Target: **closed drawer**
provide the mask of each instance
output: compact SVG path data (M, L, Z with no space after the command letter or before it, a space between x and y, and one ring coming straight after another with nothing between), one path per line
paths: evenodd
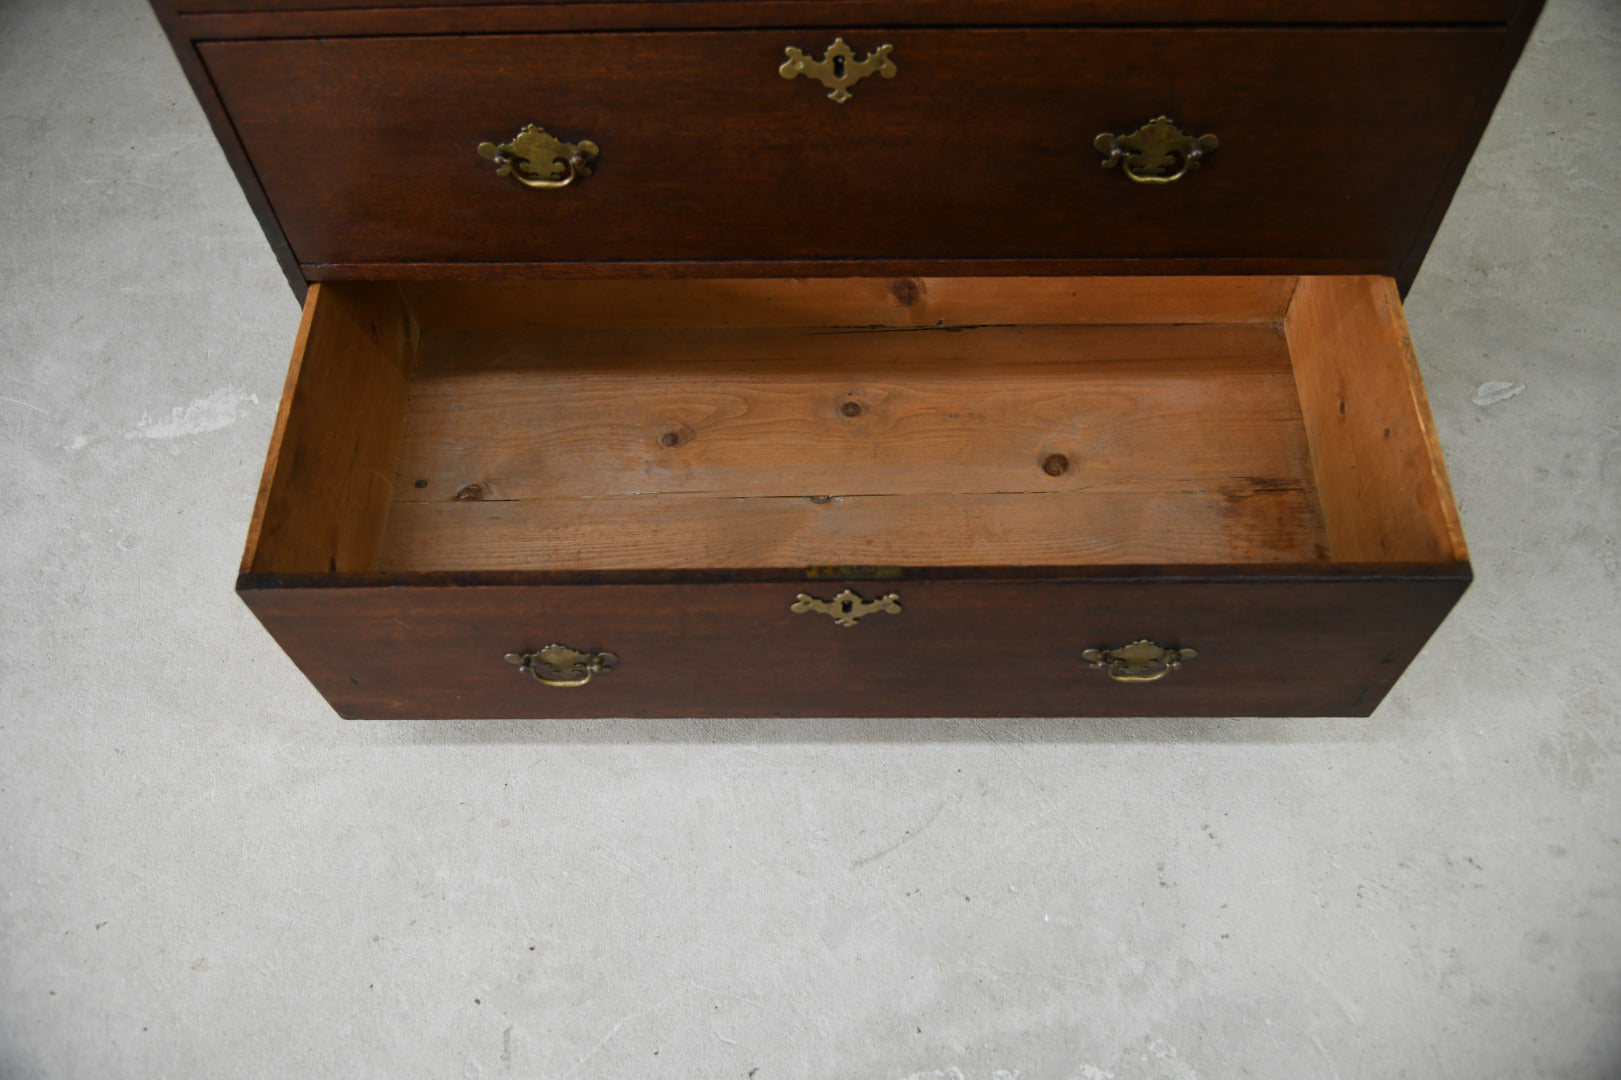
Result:
M1505 38L1499 28L1404 29L836 29L206 41L198 49L295 256L311 279L436 274L422 264L545 264L874 260L1233 260L1276 268L1392 273L1417 240ZM1102 164L1097 135L1124 135L1164 113L1188 133L1220 140L1197 170L1170 184L1138 184ZM588 139L601 149L590 174L562 189L533 190L498 176L476 147L510 140L531 121L570 143ZM839 32L859 56L891 44L894 78L866 77L840 105L814 80L778 76L787 45L819 58Z
M1468 584L1467 558L1392 281L1375 277L579 281L318 285L310 294L238 587L245 600L335 707L349 716L874 715L1362 715L1372 710ZM618 664L577 686L543 686L505 661L555 645L614 654ZM1134 667L1111 652L1143 639L1190 654L1180 667Z

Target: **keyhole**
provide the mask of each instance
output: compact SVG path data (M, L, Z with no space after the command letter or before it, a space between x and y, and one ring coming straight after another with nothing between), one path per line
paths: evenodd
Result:
M845 74L845 57L836 55L833 59L833 73L836 79L842 79Z
M853 612L853 602L848 600L842 602L842 611L847 614Z

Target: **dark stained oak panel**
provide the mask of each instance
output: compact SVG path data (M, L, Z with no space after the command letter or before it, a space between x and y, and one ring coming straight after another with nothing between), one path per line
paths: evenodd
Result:
M339 714L353 718L1127 716L1368 715L1468 585L1467 566L1423 573L1285 578L1214 573L1202 579L1022 581L988 579L614 585L414 585L410 576L373 587L283 587L277 579L243 576L240 595ZM580 688L556 689L535 684L502 659L511 650L534 650L554 642L619 654L620 667ZM1087 647L1115 647L1143 637L1200 651L1198 658L1154 684L1118 684L1080 658ZM899 615L876 613L845 629L824 615L789 611L800 590L826 598L848 586L866 597L896 592L904 609Z
M816 83L778 77L785 44L819 55L832 38L827 30L203 42L199 50L298 261L310 265L869 259L1266 260L1395 272L1423 224L1505 36L1500 29L892 30L851 32L857 53L891 42L899 76L861 82L841 107ZM1091 142L1100 131L1127 132L1162 111L1194 133L1215 132L1223 142L1204 167L1176 184L1148 188L1103 168ZM499 177L474 151L481 140L504 141L531 120L566 139L592 138L603 150L595 174L562 191L532 191Z

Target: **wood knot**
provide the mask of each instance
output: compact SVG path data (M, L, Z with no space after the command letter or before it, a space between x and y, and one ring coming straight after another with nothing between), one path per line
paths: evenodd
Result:
M471 483L458 490L455 495L455 501L477 501L484 498L484 489L480 483Z
M891 286L891 291L898 303L905 307L909 307L917 303L922 297L923 290L921 284L914 279L903 278L894 280Z
M683 445L691 441L695 436L695 430L685 423L675 422L659 435L657 440L659 445L667 449L672 449Z
M853 401L847 401L840 406L841 414L848 418L855 418L862 414L863 408L859 402Z
M1042 471L1051 477L1059 477L1068 471L1070 464L1068 459L1064 454L1054 453L1046 456L1041 463Z

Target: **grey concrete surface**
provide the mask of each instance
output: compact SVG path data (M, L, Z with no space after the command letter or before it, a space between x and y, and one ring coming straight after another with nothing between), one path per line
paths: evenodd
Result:
M1478 573L1473 590L1371 721L350 723L336 719L232 594L232 582L298 312L149 10L136 0L11 0L0 5L0 1077L906 1077L951 1080L1214 1080L1218 1078L1621 1077L1621 366L1621 153L1621 7L1606 0L1552 0L1411 297L1410 319Z

